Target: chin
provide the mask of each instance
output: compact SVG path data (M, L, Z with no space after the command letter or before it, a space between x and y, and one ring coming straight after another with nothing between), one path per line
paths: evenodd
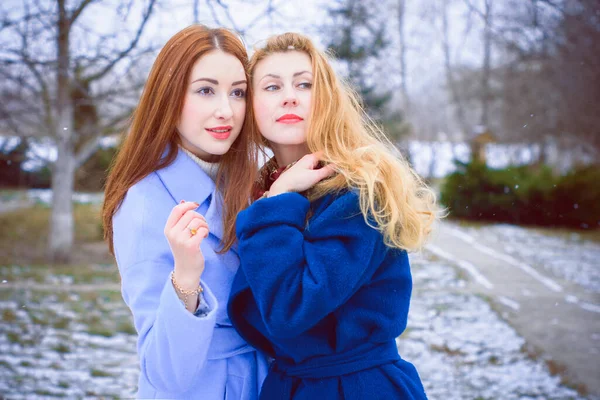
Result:
M207 152L213 155L221 156L227 153L231 147L230 145L228 146L221 146L208 149L207 148Z
M306 143L307 139L305 134L303 133L296 135L292 135L286 134L276 135L274 139L266 138L269 142L278 145L284 145L288 146L293 145L300 145Z

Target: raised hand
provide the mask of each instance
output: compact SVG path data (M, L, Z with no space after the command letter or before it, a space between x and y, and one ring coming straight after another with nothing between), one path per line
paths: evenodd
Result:
M320 160L320 153L314 153L305 155L279 177L271 186L268 196L270 197L287 192L302 192L310 188L322 180L334 174L335 172L332 165L327 165L321 168L317 168Z
M179 285L185 289L193 289L198 287L200 277L204 270L204 257L200 248L200 244L208 235L209 231L209 227L204 217L194 210L198 208L199 204L192 202L183 202L174 207L166 223L164 232L174 257L175 264L174 273L174 277Z

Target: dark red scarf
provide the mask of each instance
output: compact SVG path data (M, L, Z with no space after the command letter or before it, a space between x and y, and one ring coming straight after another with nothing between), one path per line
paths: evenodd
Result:
M255 201L262 197L271 187L274 182L281 176L281 174L293 166L296 162L287 165L282 167L279 167L274 157L265 163L259 172L259 176L258 180L254 185L252 198L254 202Z

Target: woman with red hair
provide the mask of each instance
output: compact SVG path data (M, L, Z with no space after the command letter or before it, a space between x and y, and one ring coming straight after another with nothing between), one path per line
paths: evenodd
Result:
M170 39L157 57L121 148L108 176L103 211L105 237L117 261L122 281L122 294L133 315L138 337L138 353L141 369L138 391L139 398L226 399L256 399L267 369L265 358L242 339L233 328L226 311L227 300L239 262L235 246L235 220L238 212L248 206L248 198L257 168L256 155L246 130L250 86L247 71L248 58L243 43L231 31L195 25L184 29Z

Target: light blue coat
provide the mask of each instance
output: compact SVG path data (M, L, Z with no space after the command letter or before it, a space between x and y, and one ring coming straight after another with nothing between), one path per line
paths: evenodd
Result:
M240 263L235 248L224 254L216 254L223 233L220 197L215 190L215 182L190 158L180 149L176 160L170 165L151 174L130 188L122 204L113 219L115 253L122 281L122 295L133 314L138 337L138 354L141 368L138 391L139 398L224 400L245 400L256 399L268 369L265 357L247 344L235 331L227 315L227 303L233 279ZM169 280L174 264L173 256L163 232L166 221L172 209L180 200L195 201L201 205L197 211L205 216L210 228L210 235L200 244L206 262L201 282L210 311L204 316L196 316L185 309Z

